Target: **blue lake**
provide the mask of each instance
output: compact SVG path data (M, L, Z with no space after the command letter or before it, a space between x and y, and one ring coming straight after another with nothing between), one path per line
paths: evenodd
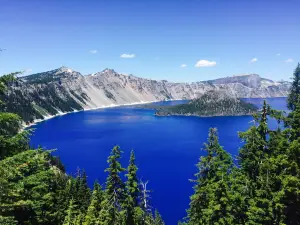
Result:
M32 128L36 128L31 140L32 146L42 146L48 149L58 149L54 154L60 156L66 168L68 173L75 173L77 167L85 169L88 175L88 179L90 186L97 178L103 185L106 177L104 170L107 166L106 160L113 146L118 145L124 150L122 161L123 167L127 167L131 149L135 149L140 178L145 181L149 180L149 188L153 191L151 200L153 207L158 209L167 225L177 224L178 220L185 218L189 202L189 196L193 193L192 184L188 180L193 178L197 170L195 166L200 156L205 153L200 150L207 138L208 128L217 127L219 131L220 143L229 152L233 155L237 155L239 148L242 144L238 136L238 131L244 131L251 126L252 116L202 118L196 117L154 117L154 110L131 107L117 107L69 114L39 123ZM286 98L268 99L268 103L276 109L286 110ZM259 106L264 101L261 99L245 99ZM181 101L165 102L154 104L177 104Z

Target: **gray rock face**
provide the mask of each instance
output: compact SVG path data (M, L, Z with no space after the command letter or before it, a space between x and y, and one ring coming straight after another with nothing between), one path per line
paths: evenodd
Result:
M176 99L193 99L206 92L212 90L220 90L232 95L242 98L255 98L284 97L288 95L290 84L289 82L277 82L262 78L258 74L253 74L229 77L213 80L200 82L186 83L176 83L165 81L160 81L141 78L131 75L122 75L110 69L106 69L101 72L84 76L77 71L64 67L54 70L19 78L18 84L11 87L9 93L12 94L17 90L22 93L23 97L34 106L34 108L44 115L53 115L53 112L49 112L48 107L44 104L50 104L51 108L56 109L58 113L74 110L79 108L71 106L69 108L59 107L55 104L61 99L60 104L69 102L73 100L84 109L88 109L125 104L129 104L154 101L158 101ZM41 99L46 100L50 100L42 103ZM75 105L73 101L71 105ZM51 91L51 96L48 95ZM50 91L47 90L51 87Z

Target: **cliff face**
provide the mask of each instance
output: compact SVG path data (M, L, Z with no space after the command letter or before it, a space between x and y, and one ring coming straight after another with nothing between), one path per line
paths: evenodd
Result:
M15 83L11 85L5 97L8 109L21 115L25 121L30 121L41 118L48 115L54 115L58 113L99 107L153 101L159 101L171 99L193 99L206 92L212 90L222 90L229 94L241 98L253 98L282 97L287 96L290 85L288 82L276 82L262 78L255 74L230 77L201 82L187 83L174 83L166 81L159 81L124 75L116 73L114 70L107 69L101 72L84 76L77 72L64 67L54 70L19 78Z

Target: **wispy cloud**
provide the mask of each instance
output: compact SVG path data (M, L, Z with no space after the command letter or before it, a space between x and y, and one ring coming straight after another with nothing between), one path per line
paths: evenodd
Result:
M205 67L211 67L216 66L217 63L214 61L203 60L199 60L195 65L196 68Z
M183 64L179 67L184 68L188 66L185 64Z
M294 62L295 61L291 58L288 59L283 62L290 63Z
M95 50L90 50L89 52L92 54L95 54L99 51Z
M277 53L276 56L280 56L281 54L282 53Z
M134 54L123 54L119 56L122 58L134 58L137 56Z
M31 73L32 71L32 69L30 68L25 70L24 69L24 73Z
M254 58L250 60L250 63L254 63L258 61L258 59L256 58Z

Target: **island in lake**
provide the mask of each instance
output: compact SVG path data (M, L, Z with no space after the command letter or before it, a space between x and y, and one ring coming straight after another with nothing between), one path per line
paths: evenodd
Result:
M241 99L227 93L223 91L208 91L208 92L193 100L185 104L181 104L172 106L153 106L152 108L156 110L155 115L158 116L198 116L202 117L223 116L235 116L250 115L256 112L258 109L255 105L245 102Z

